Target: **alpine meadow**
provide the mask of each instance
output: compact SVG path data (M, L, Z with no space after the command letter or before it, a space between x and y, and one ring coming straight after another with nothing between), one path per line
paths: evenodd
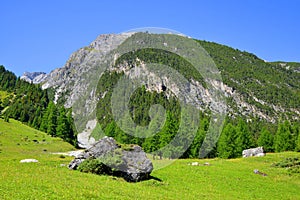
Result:
M283 61L268 62L251 53L220 44L169 33L154 33L145 31L100 35L88 45L79 49L73 53L63 67L55 69L49 73L25 73L20 78L5 67L0 65L0 187L1 199L300 199L300 63ZM199 71L186 57L198 55L197 49L193 45L201 47L201 59L203 66L215 65L216 69ZM212 88L219 88L218 94L224 96L224 103L217 102L214 98ZM138 87L127 84L126 79L136 82L138 76L144 78ZM147 47L128 51L123 45L144 45ZM182 41L191 41L190 46L177 45ZM187 113L184 106L190 104L193 112ZM181 52L183 48L189 49L183 56L175 52ZM224 116L223 121L216 117L221 111ZM218 78L205 77L206 72ZM121 107L124 103L126 108L123 115ZM215 128L211 128L213 123L220 123ZM212 62L202 59L208 57ZM154 63L159 67L150 67ZM163 47L156 47L156 42ZM171 69L162 69L167 66Z

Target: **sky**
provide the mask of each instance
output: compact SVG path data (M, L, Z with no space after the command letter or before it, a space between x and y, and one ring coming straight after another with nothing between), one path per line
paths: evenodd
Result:
M120 33L131 29L145 27L158 27L172 29L194 38L224 44L241 50L250 52L267 61L300 61L300 1L294 0L284 0L280 1L272 0L187 0L181 1L153 0L149 1L113 0L106 1L94 0L79 1L73 0L53 0L37 1L29 0L23 1L9 0L0 2L1 13L0 24L0 65L4 65L8 70L12 71L19 76L26 71L32 72L37 71L49 72L54 69L64 65L71 53L82 47L90 44L99 34L112 33Z

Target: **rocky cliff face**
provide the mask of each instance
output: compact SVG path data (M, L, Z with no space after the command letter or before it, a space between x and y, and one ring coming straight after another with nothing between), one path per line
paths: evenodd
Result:
M79 131L78 137L79 145L82 147L89 147L96 140L90 136L91 132L96 125L95 121L96 115L94 112L95 106L95 92L98 78L101 74L100 64L106 63L106 58L107 54L119 45L132 34L128 33L123 34L107 34L98 36L95 41L94 41L88 46L81 48L72 54L66 63L62 68L58 68L49 73L42 85L43 89L51 88L55 90L54 101L56 103L60 101L68 108L72 107L75 118L77 130Z
M43 82L47 79L47 74L43 72L24 72L22 76L20 77L21 79L26 81L30 83L37 84L39 84Z
M71 107L81 94L81 92L87 89L88 85L82 84L88 82L84 80L84 74L86 74L94 69L95 65L91 64L94 62L105 62L105 55L112 50L122 43L124 40L130 36L130 34L107 34L98 36L90 45L82 48L72 54L69 59L63 67L54 70L46 77L45 81L42 86L43 89L50 88L54 88L56 92L55 95L55 102L60 98L67 93L65 104L66 107ZM90 77L85 77L87 79Z

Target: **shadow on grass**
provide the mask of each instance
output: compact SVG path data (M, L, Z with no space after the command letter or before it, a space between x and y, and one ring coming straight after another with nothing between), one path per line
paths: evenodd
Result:
M164 181L159 178L155 177L151 175L150 175L148 179L144 181L151 180L153 180L161 182L162 182Z

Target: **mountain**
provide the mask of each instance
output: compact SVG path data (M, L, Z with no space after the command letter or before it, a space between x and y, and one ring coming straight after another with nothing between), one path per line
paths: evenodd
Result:
M300 83L299 75L300 67L300 63L278 62L267 62L250 53L245 52L226 46L210 42L196 40L208 52L221 72L225 89L228 96L232 98L232 105L230 105L233 115L239 114L247 116L254 115L272 122L276 122L282 113L291 115L297 119L299 114L298 104ZM59 100L63 95L66 107L71 107L79 94L88 87L81 84L84 75L94 67L92 62L105 62L105 55L128 38L131 34L108 34L106 35L101 35L88 46L81 48L72 54L64 67L54 70L45 78L42 86L44 89L49 88L55 88L55 101ZM270 113L266 114L266 108ZM65 97L64 93L69 93Z
M227 98L228 115L234 118L242 117L250 121L257 118L270 123L277 123L279 119L283 119L298 120L300 113L299 105L300 93L300 84L299 63L277 62L267 62L259 58L253 54L226 46L211 42L195 40L205 49L221 72L223 83L219 82L214 82L221 87ZM107 62L107 57L111 51L115 49L118 45L137 34L111 34L101 35L88 46L81 48L70 56L64 67L52 71L44 80L42 87L54 89L54 101L63 104L67 107L84 107L85 112L92 112L95 108L96 102L100 97L96 95L96 90L99 78L92 77L94 74L103 75L105 72L98 69L100 65ZM205 88L203 82L192 77L192 80L185 95L202 110L207 109L207 105L212 100L209 94ZM166 77L152 76L148 69L142 65L139 75L145 76L151 78L154 83L150 85L145 84L147 90L154 92L161 92L161 88L167 86L170 90L171 85ZM93 117L89 116L80 116L85 119L79 126L83 134L81 139L85 144L90 138L90 133L88 129L96 126L95 113ZM119 73L124 73L132 77L128 67L129 63L123 63L117 67L109 66L109 73L116 71ZM86 101L77 105L75 102L84 96ZM139 59L144 56L147 52L137 54L134 59ZM131 63L136 69L139 63L135 60ZM94 83L89 80L96 80ZM171 89L176 91L176 87ZM103 95L108 91L103 91ZM188 71L183 69L181 72Z
M62 68L58 68L50 72L44 81L42 85L43 89L51 88L55 88L55 97L54 101L57 102L61 98L65 99L64 103L66 107L71 107L78 98L79 92L85 91L88 86L82 83L84 82L88 84L88 80L82 80L87 77L83 76L92 70L94 66L89 63L94 61L101 62L104 58L107 53L119 45L127 38L132 34L108 34L106 35L101 35L94 41L88 46L81 48L72 54L66 63ZM68 96L64 96L67 92Z
M88 147L96 140L106 135L113 137L120 143L140 145L146 152L171 158L182 157L199 157L199 151L202 157L239 157L243 149L258 146L266 146L269 152L292 151L300 149L300 130L299 126L300 106L300 84L299 63L287 62L267 62L250 53L216 43L192 39L177 35L141 33L101 34L89 45L80 49L72 54L64 67L56 69L44 77L43 81L38 86L21 80L0 65L0 90L4 90L1 96L0 109L6 121L10 118L14 118L51 135L60 137L74 144L76 135L79 147ZM33 79L39 76L27 75ZM163 153L159 150L166 146Z
M30 83L39 84L45 81L45 80L47 76L47 74L43 72L24 72L22 76L20 77L21 79L26 81Z

